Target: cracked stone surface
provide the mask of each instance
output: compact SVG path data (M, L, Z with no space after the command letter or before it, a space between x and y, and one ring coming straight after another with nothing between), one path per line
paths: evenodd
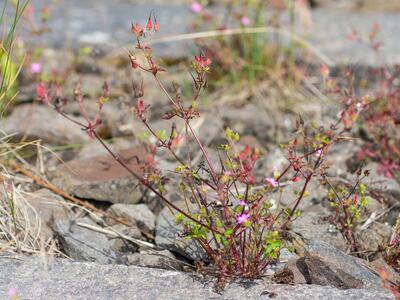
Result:
M0 258L0 298L5 299L7 289L16 287L18 298L23 299L157 299L188 299L189 294L191 299L266 299L270 298L279 299L341 299L345 300L352 299L356 300L383 299L394 299L394 297L385 290L373 289L353 289L341 290L331 287L312 285L285 285L269 284L261 280L252 283L248 282L233 283L227 287L223 294L213 293L213 283L208 280L201 279L193 275L176 271L170 271L133 266L113 265L103 265L92 263L73 262L66 260L56 260L51 263L44 264L39 258L23 258L12 260L5 258Z

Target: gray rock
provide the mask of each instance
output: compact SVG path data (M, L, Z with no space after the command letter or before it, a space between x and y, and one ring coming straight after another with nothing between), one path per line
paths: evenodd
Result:
M167 250L157 251L152 251L146 250L144 251L140 251L140 253L135 253L127 256L127 260L129 265L133 265L145 267L165 269L174 270L182 270L182 265L174 256L171 252Z
M113 225L105 229L110 229L111 231L115 231L121 234L123 234L132 238L136 239L140 239L142 236L141 232L139 228L135 226L128 226L121 224L118 223L118 224ZM109 236L109 238L113 238L116 236L113 234Z
M349 300L363 300L378 299L387 300L395 298L389 292L380 288L372 289L358 289L340 290L334 287L313 285L286 285L270 284L262 280L246 281L230 284L222 294L218 294L213 291L213 282L202 279L194 275L179 272L132 266L114 265L101 265L93 263L84 263L58 259L46 266L37 258L22 258L18 260L0 259L0 298L7 299L6 292L8 288L16 288L19 299L157 299L192 299L196 300L209 299L227 299L231 300L254 299L266 299L270 298L279 299L313 300L326 299Z
M275 128L273 122L266 111L264 109L253 104L249 104L239 108L226 107L219 111L220 116L224 122L224 126L225 125L241 135L251 135L257 137L261 141L271 140Z
M311 209L318 209L316 204L320 203L323 198L327 196L328 192L327 188L318 182L316 181L310 181L306 188L306 192L307 192L300 202L297 209L304 211ZM304 184L304 180L295 183L290 181L288 182L288 186L283 187L282 190L273 193L268 197L278 202L280 199L280 204L290 208L293 208L299 196Z
M294 221L292 225L292 230L307 239L317 239L325 242L341 250L346 251L347 245L340 232L333 226L327 221L323 219L328 215L322 212L317 212L307 211Z
M400 197L400 184L397 180L386 177L382 174L378 174L378 164L376 163L370 163L363 169L367 169L370 170L370 174L364 181L364 182L368 188L373 189L379 190L387 194L391 195L395 197Z
M314 278L321 277L322 273L320 270L330 268L329 275L324 277L326 278L320 280L328 280L326 283L329 284L329 277L330 278L338 278L347 288L352 287L377 288L381 286L381 278L370 271L367 267L354 257L348 255L325 242L316 240L310 240L307 244L307 249L305 259L313 262L312 264L318 267L314 269ZM352 283L348 282L350 279ZM310 270L311 274L313 270Z
M176 252L183 256L193 260L201 260L206 258L206 254L199 244L193 240L179 236L183 233L183 228L175 223L175 217L167 206L161 212L158 217L156 223L156 236L155 241L158 246L164 249L167 249L173 252ZM176 204L180 207L185 207L183 202Z
M63 198L55 194L48 190L44 189L40 189L30 194L27 194L26 200L31 207L31 208L27 206L27 216L30 220L30 224L33 226L30 229L33 236L36 236L36 231L39 230L39 239L45 242L46 241L53 236L52 225L55 220L65 220L69 218L68 214L69 210ZM40 227L36 228L34 225L38 219L40 222Z
M136 224L138 228L144 232L152 234L155 229L155 216L145 204L138 204L134 205L130 204L114 204L107 210L115 216L125 219L131 223Z
M112 243L111 249L117 253L117 256L121 257L121 260L117 261L124 263L123 257L130 253L134 253L138 250L138 246L126 240L119 237L114 234L107 234L107 236ZM129 227L122 224L116 224L105 229L112 232L125 235L128 237L135 239L142 239L142 234L138 227L134 226Z
M81 198L90 199L115 203L128 203L133 204L138 202L142 198L141 186L137 180L121 166L109 155L95 156L89 159L76 159L69 162L58 167L50 176L53 177L52 182L61 189L71 194ZM140 170L136 158L142 159L144 152L142 148L132 148L119 152L120 156L127 164L132 169L140 174Z
M106 149L100 145L100 143L96 140L92 140L85 144L82 149L81 149L77 155L78 159L89 159L95 156L109 155ZM107 144L112 151L119 151L123 149L127 149L132 147L132 145L128 140L120 138L118 138L114 140L112 144Z
M390 240L392 234L392 230L391 226L377 222L373 222L369 227L363 230L355 230L355 239L357 243L360 248L359 251L372 251L370 252L378 251L378 248L383 246L387 244Z
M4 131L9 134L17 133L19 137L24 137L30 140L34 140L39 139L47 143L54 144L60 144L81 143L84 141L88 140L88 136L79 128L47 106L36 104L25 104L15 107L9 117L0 121L0 127ZM77 118L80 121L84 121Z
M114 262L116 257L115 253L112 249L113 242L108 239L104 234L82 227L76 224L79 222L91 225L96 225L88 218L83 218L75 221L63 220L55 221L54 227L53 229L58 239L61 243L63 249L67 255L74 259L88 261L95 261L104 264Z

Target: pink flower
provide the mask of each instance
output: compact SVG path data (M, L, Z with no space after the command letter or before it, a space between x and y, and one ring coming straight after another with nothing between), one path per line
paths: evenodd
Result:
M319 157L323 154L323 150L322 149L318 149L320 150L317 150L315 154L316 154L317 157Z
M241 24L244 26L249 26L250 24L250 20L247 16L243 16L241 19Z
M234 174L230 171L225 171L224 170L223 175L227 176L231 176Z
M7 291L7 295L12 298L15 298L17 296L17 292L16 288L9 288Z
M243 206L247 205L246 204L244 200L240 200L242 201L239 201L239 205Z
M203 9L203 7L199 2L195 1L193 2L192 2L191 6L191 10L192 12L197 14L201 12Z
M240 215L237 217L237 220L238 224L242 224L246 222L250 218L250 214L249 213L245 213Z
M41 73L42 69L42 65L41 64L37 62L34 62L30 64L29 69L30 73L34 74L38 74Z
M276 187L278 186L278 182L273 178L265 178L266 182L268 182L272 187Z

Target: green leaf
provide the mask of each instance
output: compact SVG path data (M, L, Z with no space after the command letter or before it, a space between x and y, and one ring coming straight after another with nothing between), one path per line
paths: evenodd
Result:
M226 237L230 237L233 233L233 229L232 228L228 228L230 229L225 230L224 235Z

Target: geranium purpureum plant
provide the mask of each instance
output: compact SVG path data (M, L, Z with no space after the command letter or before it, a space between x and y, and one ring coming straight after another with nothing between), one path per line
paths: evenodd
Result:
M400 137L399 133L400 117L400 86L399 82L400 70L400 65L395 65L391 69L378 61L379 66L373 69L370 75L375 82L372 90L365 95L361 96L357 95L353 86L354 76L351 71L347 71L347 88L342 88L331 79L328 79L330 89L340 94L342 103L344 107L343 113L345 116L344 120L350 128L355 121L360 125L360 135L363 139L364 144L361 150L356 155L357 161L361 163L370 160L378 162L378 173L393 179L400 180ZM378 40L379 25L375 23L367 38L361 37L355 29L348 37L351 41L365 45L373 51L379 60L379 51L383 43Z
M115 160L146 187L157 195L171 210L175 214L176 222L182 226L182 234L195 241L201 245L215 269L218 280L217 287L223 288L229 279L238 277L247 278L259 278L266 268L279 259L280 251L286 244L290 225L300 214L298 208L300 203L308 193L307 189L311 181L324 174L326 167L325 158L333 144L339 139L346 129L340 129L341 120L327 129L316 126L306 126L301 118L297 122L295 138L282 146L286 150L288 163L284 169L274 171L262 178L255 178L253 172L260 155L259 150L239 145L240 135L227 127L225 134L226 142L219 147L219 164L214 163L200 136L192 126L192 120L198 118L200 113L197 109L202 93L207 83L207 76L211 71L212 61L202 52L194 57L191 67L191 76L193 80L193 96L186 101L179 92L171 94L159 76L166 70L159 66L154 58L151 46L146 41L146 37L158 31L159 25L153 13L149 15L146 25L132 23L131 31L136 40L136 50L129 53L130 66L134 72L142 72L152 77L165 96L169 107L162 118L182 123L183 132L179 132L176 126L172 126L170 134L161 133L153 129L148 117L151 106L145 102L143 84L138 82L134 86L135 104L132 108L132 112L144 125L156 140L155 145L148 145L149 153L144 159L136 158L141 172L131 169L118 155L109 148L96 131L101 123L101 111L109 96L109 87L105 83L98 101L98 112L94 118L90 119L83 106L83 96L79 84L74 91L75 100L81 108L85 123L76 120L64 112L63 108L67 101L60 93L59 87L49 82L40 82L37 88L38 99L51 106L60 114L74 123L87 133L89 137L98 140ZM175 170L180 176L178 188L186 204L182 208L168 199L165 186L169 178L158 167L154 157L158 150L167 151L174 157L178 165ZM282 188L283 183L296 182L301 185L294 202L288 207L277 207L269 197L271 193ZM192 150L193 142L201 154L204 162L200 165L193 163ZM177 151L178 147L187 147L188 150L184 156Z

